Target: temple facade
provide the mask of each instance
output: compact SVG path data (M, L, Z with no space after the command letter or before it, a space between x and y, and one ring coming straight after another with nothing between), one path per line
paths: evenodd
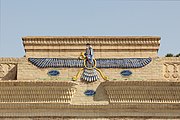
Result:
M65 119L69 120L80 119L101 119L105 120L128 119L135 119L139 120L150 119L180 119L180 57L158 57L158 52L160 45L160 37L156 36L61 36L57 37L47 36L30 36L21 38L24 46L25 56L20 58L0 58L0 118L5 119Z

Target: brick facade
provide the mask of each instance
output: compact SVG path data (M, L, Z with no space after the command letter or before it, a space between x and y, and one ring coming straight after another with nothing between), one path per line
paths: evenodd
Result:
M85 37L23 37L23 42L27 56L20 58L0 58L0 91L1 95L0 104L0 118L21 119L83 119L106 119L110 120L123 119L147 119L151 118L158 119L167 119L169 118L180 119L180 91L180 57L158 57L157 54L160 43L160 37L102 37ZM152 58L152 61L147 65L141 68L100 68L103 74L108 77L108 80L104 80L98 72L100 78L98 81L90 83L86 83L80 80L80 78L76 81L72 81L72 77L76 75L80 68L39 68L28 61L28 57L47 58L78 58L81 53L85 51L86 42L92 44L95 54L95 58ZM46 73L52 70L56 70L60 72L60 75L56 76L51 76ZM83 93L87 90L93 90L97 93L93 96L87 96ZM120 73L125 70L128 70L133 73L129 76L122 76Z

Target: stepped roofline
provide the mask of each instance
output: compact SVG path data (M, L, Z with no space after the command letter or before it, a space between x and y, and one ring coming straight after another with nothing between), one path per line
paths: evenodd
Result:
M31 57L76 57L73 55L69 53L73 53L72 52L76 53L76 56L85 49L85 44L89 43L93 45L93 48L97 54L97 57L101 58L102 57L107 55L104 54L110 52L113 53L117 53L113 55L115 56L114 57L129 57L124 53L132 52L135 54L128 56L131 57L156 57L159 49L160 43L160 39L162 39L158 36L28 36L22 38L26 53L26 56ZM148 54L146 53L145 54L142 52L149 52ZM62 54L60 53L66 52L66 54ZM108 56L108 57L112 58L113 56ZM43 54L38 54L41 53Z

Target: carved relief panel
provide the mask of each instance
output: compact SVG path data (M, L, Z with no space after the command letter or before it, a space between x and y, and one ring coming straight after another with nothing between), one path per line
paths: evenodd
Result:
M0 65L0 79L4 76L4 72L1 64Z
M171 80L179 80L180 78L180 62L167 62L165 63L164 64L164 78Z
M17 65L13 63L1 63L0 66L0 80L12 80L16 79L17 73Z

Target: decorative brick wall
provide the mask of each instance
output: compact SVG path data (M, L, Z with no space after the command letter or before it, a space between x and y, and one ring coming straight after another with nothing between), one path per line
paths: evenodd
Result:
M84 37L24 37L23 42L26 53L26 57L20 58L0 58L0 118L4 119L8 118L37 119L93 119L126 119L131 119L168 118L180 119L180 116L180 68L180 57L172 57L168 58L164 57L157 57L157 53L160 43L160 37L109 37L94 37L88 36ZM95 58L146 58L151 57L152 61L143 67L126 69L122 68L100 68L103 74L108 77L107 81L101 78L100 74L98 73L100 79L94 82L87 83L79 79L76 81L72 81L72 77L76 75L80 68L75 67L39 68L28 61L28 57L47 58L78 58L81 52L84 52L86 43L92 44L95 54ZM87 96L86 91L91 91L94 93ZM58 75L52 76L50 74L51 72ZM55 73L52 72L53 69Z
M102 72L107 76L108 76L110 81L120 81L124 80L131 81L169 81L179 81L180 77L180 73L179 64L180 58L178 57L174 57L170 58L153 58L151 63L141 68L131 68L127 69L117 68L101 68ZM22 80L65 80L69 81L73 79L71 78L77 73L80 68L39 68L33 65L25 58L24 58L22 59L21 59L18 65L18 68L17 79ZM52 77L47 74L49 70L58 70L60 73L60 75L55 77ZM122 76L120 73L124 70L130 70L132 73L132 75L128 76ZM167 72L167 68L169 72L167 73L170 75L168 79L166 76Z

